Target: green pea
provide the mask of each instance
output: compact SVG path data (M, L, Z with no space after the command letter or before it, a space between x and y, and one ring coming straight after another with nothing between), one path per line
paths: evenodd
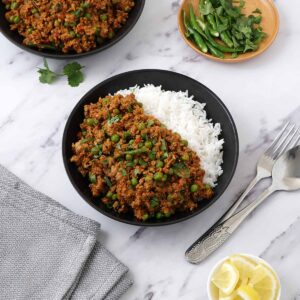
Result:
M85 13L84 17L88 19L92 19L90 18L92 17L90 13Z
M148 128L155 124L154 120L151 120L151 119L147 121L147 126Z
M130 154L126 154L126 161L132 161L133 160L133 156Z
M106 197L110 198L111 200L113 196L113 194L110 190L106 195Z
M102 14L101 13L100 18L102 21L106 21L107 19L107 15L106 14Z
M182 140L181 143L183 146L188 146L188 141L186 140Z
M189 160L189 155L187 153L182 156L182 160L187 161Z
M16 2L12 2L10 8L13 9L17 9L18 7L18 3Z
M163 159L167 159L168 157L168 153L166 152L164 152L162 158Z
M147 176L146 175L144 179L146 179L144 180L148 182L152 181L152 177L148 175Z
M89 181L92 183L96 183L97 180L96 175L95 175L91 173L89 173Z
M162 178L162 181L165 182L167 181L167 174L164 174Z
M97 145L95 146L91 149L91 153L94 155L99 155L99 151L100 152L102 147L100 146L102 145Z
M109 31L108 38L111 39L115 36L115 34L112 30L110 33Z
M174 169L172 168L171 167L168 171L169 176L170 175L173 175L174 173Z
M57 27L60 25L61 21L57 19L54 21L54 26Z
M141 122L143 123L139 123L138 128L140 130L146 129L144 128L146 127L145 123Z
M163 218L163 214L160 212L159 211L156 215L156 219L160 219Z
M193 184L192 186L191 184L190 190L193 194L194 193L198 191L199 187L197 184Z
M153 146L152 142L150 141L146 141L145 143L145 147L150 148L154 147Z
M98 36L100 32L100 29L98 27L94 27L96 37L97 36Z
M159 201L157 197L153 197L150 201L150 206L153 208L157 207L159 205Z
M126 131L123 135L123 138L126 140L130 138L131 136L130 132Z
M154 178L155 181L162 181L163 175L161 172L156 172L158 173L155 173L153 178Z
M165 165L164 164L163 162L159 160L160 161L157 161L156 166L157 168L161 168Z
M136 186L138 183L138 182L137 178L132 178L131 180L131 184L132 186Z
M116 200L118 198L117 195L118 194L113 194L112 196L112 200Z
M69 33L71 37L75 37L76 35L77 34L73 31L70 31Z
M143 166L147 166L147 161L146 163L143 159L139 159L138 163L139 161L139 165Z
M209 184L205 184L205 189L211 189L211 186Z
M79 9L77 9L74 13L75 16L79 18L81 15L83 11L80 7Z
M169 201L173 200L173 195L172 194L168 194L167 199Z
M119 142L120 140L120 136L116 134L113 134L111 137L111 141L115 143Z
M81 7L84 8L89 8L90 6L91 5L87 2L85 2L81 4Z
M27 31L29 35L30 34L33 32L33 28L31 27L30 29L29 27Z
M134 142L134 140L131 140L127 143L130 145L132 145Z
M15 23L15 24L19 23L20 19L20 17L18 16L14 16L13 19L13 23Z
M87 125L92 126L97 125L98 124L98 120L92 118L88 118L86 121Z
M149 157L151 160L155 160L156 158L156 153L152 151L152 152L149 153Z
M139 161L139 159L135 158L137 159L134 159L133 163L135 164L133 165L137 165Z
M111 203L107 203L106 206L107 208L111 209L113 206L113 204Z
M135 163L133 162L127 162L126 165L126 167L131 167L135 166Z
M37 8L33 8L31 11L32 14L34 14L38 13L38 9Z
M146 221L149 217L149 215L148 214L144 214L142 218L143 221Z

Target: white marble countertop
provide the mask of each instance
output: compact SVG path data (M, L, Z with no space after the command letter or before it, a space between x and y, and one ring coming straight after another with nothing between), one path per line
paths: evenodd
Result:
M254 174L256 160L277 128L288 117L300 122L299 90L300 76L300 43L299 18L300 4L299 0L276 1L281 19L280 33L274 44L266 53L255 59L244 63L231 65L214 62L199 56L185 45L177 30L177 12L180 0L147 0L144 11L137 25L127 37L110 49L102 53L79 60L85 67L86 80L79 88L69 88L63 79L50 86L39 84L37 68L42 66L42 59L17 48L0 35L1 54L0 63L1 108L0 113L0 163L34 187L55 199L76 213L92 218L102 224L102 243L130 268L135 284L122 299L168 300L179 299L206 299L206 282L208 273L217 260L236 251L259 255L271 263L278 272L282 282L282 300L300 299L300 198L300 192L276 194L252 214L231 239L217 252L199 266L189 265L184 258L184 252L191 243L222 215L224 211L244 188ZM82 200L71 185L64 170L61 152L62 135L66 120L70 112L82 95L99 82L113 75L126 71L140 68L159 68L177 71L196 79L210 88L223 100L235 119L240 139L240 158L236 174L224 196L205 212L189 221L175 225L158 228L140 228L115 222L99 213ZM48 60L54 69L60 69L64 61ZM260 185L252 197L256 196L264 185Z

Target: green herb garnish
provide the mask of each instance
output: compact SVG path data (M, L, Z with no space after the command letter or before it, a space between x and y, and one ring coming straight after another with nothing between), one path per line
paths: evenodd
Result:
M66 65L63 70L63 74L68 77L68 82L71 87L75 87L79 86L79 84L83 82L84 78L84 76L81 70L83 68L79 63L75 62L74 62Z
M38 72L40 75L39 79L41 83L45 84L49 84L53 83L58 77L60 75L50 70L49 67L48 63L46 59L44 59L44 70L43 68L39 68Z
M40 74L39 81L44 84L52 84L58 77L62 76L66 76L68 80L68 82L71 87L75 87L79 86L79 84L83 82L84 78L84 76L81 70L83 68L79 63L75 62L67 64L63 69L63 74L60 74L50 70L48 63L46 59L44 59L44 68L39 68L38 73Z

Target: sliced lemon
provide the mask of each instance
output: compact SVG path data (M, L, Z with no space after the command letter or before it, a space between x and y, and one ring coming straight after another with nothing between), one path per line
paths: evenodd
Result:
M237 298L236 296L235 300L261 300L261 299L257 291L253 288L248 285L242 285L236 292Z
M236 298L236 294L235 292L231 293L233 294L227 295L223 292L220 290L219 291L219 296L218 300L235 300Z
M255 289L258 293L260 297L261 300L275 300L278 292L279 286L278 278L276 276L268 267L262 264L259 264L255 269L251 278L249 282L249 285Z
M238 269L240 278L242 284L248 284L249 279L252 275L253 270L255 269L256 265L253 261L246 257L241 255L232 255L230 258L230 260L234 266Z
M224 294L229 295L232 293L236 286L239 280L239 272L235 266L228 261L222 264L220 268L219 267L212 277L212 281Z

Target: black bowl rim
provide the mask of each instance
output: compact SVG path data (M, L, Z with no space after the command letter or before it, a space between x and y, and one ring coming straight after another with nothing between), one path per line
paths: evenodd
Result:
M234 121L229 111L223 102L217 95L204 85L196 80L190 77L173 71L157 69L140 69L138 70L134 70L118 74L107 79L101 82L95 86L84 95L75 106L68 117L63 134L62 145L62 153L64 165L66 171L70 181L75 189L83 199L85 201L97 211L113 220L132 225L146 227L155 227L174 224L185 221L197 215L206 210L218 200L224 193L231 182L236 170L239 156L239 141L237 129ZM91 94L102 86L109 82L117 80L121 77L134 73L141 73L148 72L158 72L175 75L193 81L201 86L214 96L219 104L224 110L232 127L234 135L235 144L234 155L234 161L231 172L227 177L227 182L224 186L222 191L211 201L205 206L187 216L178 219L155 223L150 222L146 223L140 222L136 220L127 220L109 213L97 206L85 196L75 182L69 169L69 162L66 154L67 140L67 134L72 119L75 113Z
M98 48L96 48L87 52L70 54L68 54L46 53L42 51L36 50L16 41L16 40L12 38L0 27L0 32L11 42L18 47L30 53L40 56L40 57L63 60L64 59L77 59L91 55L101 52L114 45L126 36L131 31L138 21L143 11L145 4L145 0L138 0L142 3L140 3L140 8L135 18L129 26L125 29L123 33L109 41L108 43Z

